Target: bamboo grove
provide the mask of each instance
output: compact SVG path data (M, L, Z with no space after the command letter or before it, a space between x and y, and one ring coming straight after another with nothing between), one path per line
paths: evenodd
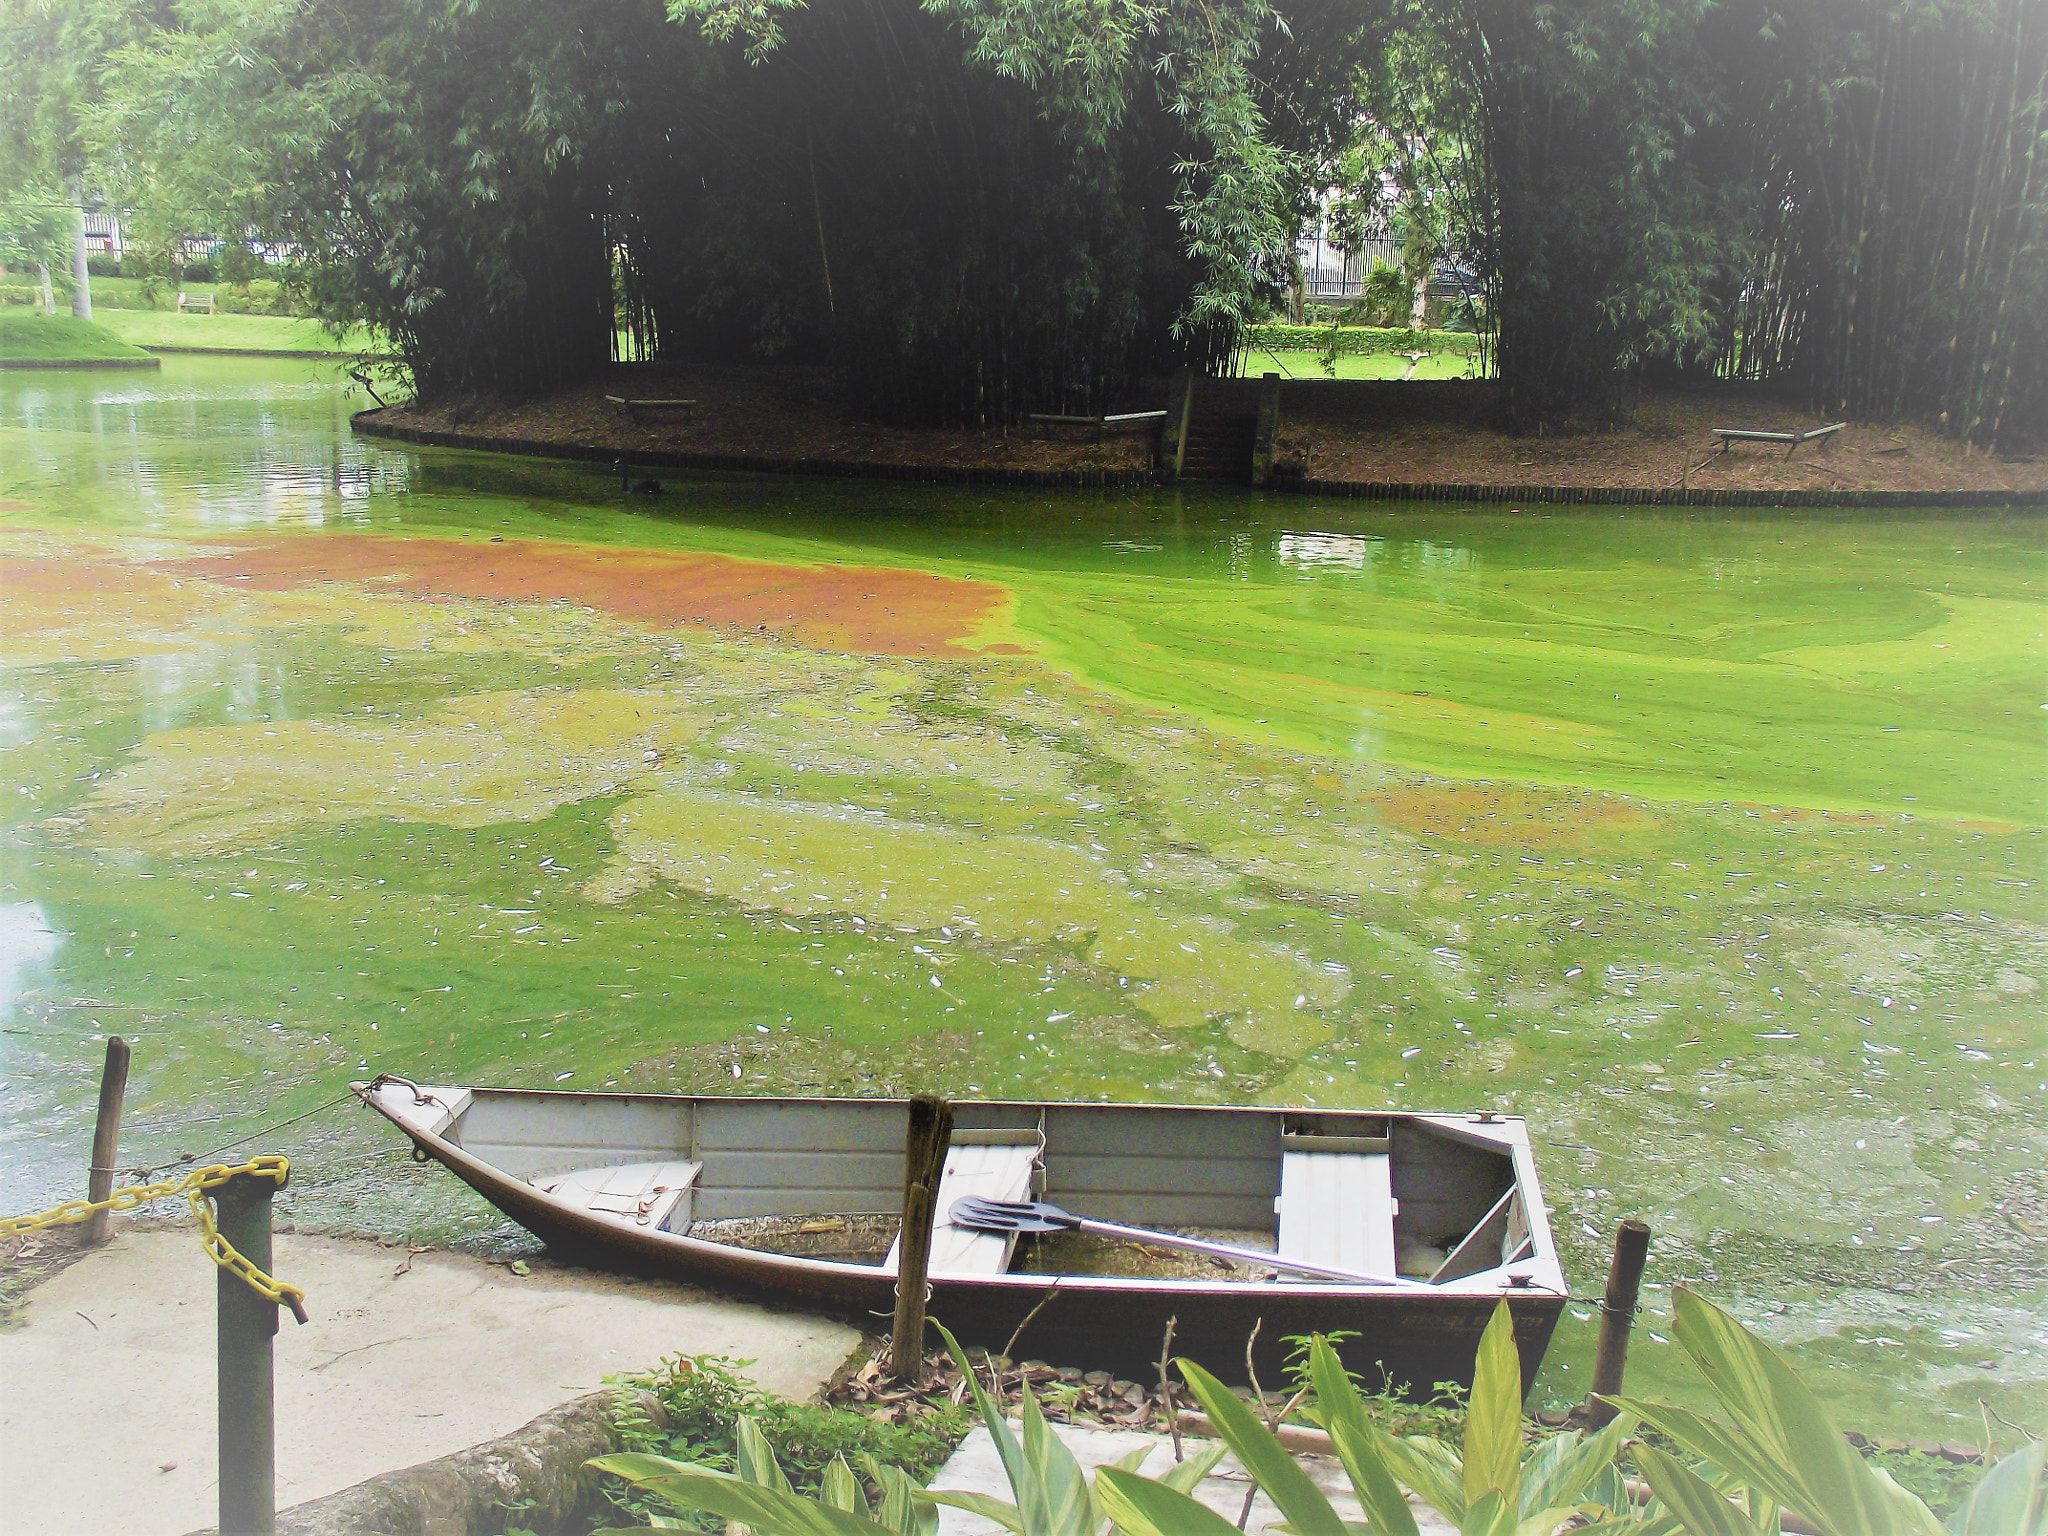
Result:
M1676 374L1774 381L1831 413L1925 419L1979 445L2027 446L2048 431L2048 12L2037 0L323 0L0 0L17 60L0 91L0 213L68 175L172 228L245 231L292 247L320 312L388 330L423 398L531 395L589 375L626 344L644 355L830 363L858 406L890 422L1001 423L1035 410L1097 410L1178 367L1220 368L1243 325L1286 298L1314 191L1368 123L1441 157L1443 216L1483 281L1504 425L1525 432L1619 420L1641 380Z

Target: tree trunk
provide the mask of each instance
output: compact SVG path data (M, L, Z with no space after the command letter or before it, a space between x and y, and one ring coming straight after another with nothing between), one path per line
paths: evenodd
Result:
M49 270L46 264L39 263L37 268L40 287L40 294L43 311L47 316L54 316L56 312L56 305Z
M73 240L72 261L73 291L72 298L72 311L75 317L88 321L92 320L92 306L90 290L90 277L85 232L85 213L80 185L74 180Z

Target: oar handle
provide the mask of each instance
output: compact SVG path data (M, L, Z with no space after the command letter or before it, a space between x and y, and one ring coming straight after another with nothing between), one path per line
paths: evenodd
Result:
M1424 1283L1403 1277L1378 1275L1310 1263L1283 1257L1275 1253L1076 1217L1075 1224L1080 1230L1129 1241L1177 1248L1220 1256L1284 1271L1361 1284L1432 1289Z

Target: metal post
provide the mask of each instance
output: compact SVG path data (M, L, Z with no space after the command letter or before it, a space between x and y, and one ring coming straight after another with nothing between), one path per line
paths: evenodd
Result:
M114 1035L107 1040L88 1178L88 1199L95 1202L107 1199L111 1192L118 1153L119 1131L131 1052L126 1040ZM98 1246L108 1238L109 1212L100 1211L87 1218L80 1241L82 1246Z
M1603 1395L1620 1393L1623 1385L1627 1350L1652 1231L1642 1221L1631 1219L1620 1223L1601 1307L1600 1325L1591 1391L1584 1407L1586 1421L1594 1429L1604 1426L1616 1416L1616 1410L1599 1399Z
M273 1536L275 1507L273 1340L278 1330L278 1306L224 1267L217 1272L217 1367L220 1536ZM242 1174L213 1191L216 1224L222 1236L251 1263L268 1274L272 1266L272 1198L278 1186L271 1180Z
M921 1373L926 1312L926 1287L936 1199L953 1125L952 1105L940 1096L919 1094L909 1102L902 1215L898 1247L898 1272L890 1358L890 1373L899 1380L915 1380Z

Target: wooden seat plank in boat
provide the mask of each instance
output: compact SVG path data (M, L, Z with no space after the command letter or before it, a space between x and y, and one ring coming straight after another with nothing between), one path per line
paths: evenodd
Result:
M936 1199L929 1267L931 1273L1005 1273L1013 1255L1017 1235L976 1232L952 1225L947 1215L956 1201L970 1196L1007 1201L1029 1199L1032 1174L1043 1143L1035 1132L1023 1133L1015 1140L982 1142L970 1131L949 1147ZM883 1261L883 1269L893 1274L898 1264L899 1238ZM983 1133L992 1136L1019 1133Z
M679 1232L686 1231L690 1223L688 1202L702 1168L701 1163L677 1161L580 1169L562 1173L534 1175L529 1182L541 1191L590 1212L625 1224Z
M1285 1150L1283 1155L1277 1248L1280 1256L1384 1277L1396 1274L1395 1217L1398 1208L1391 1191L1390 1157L1383 1139L1356 1138L1360 1150L1341 1149ZM1337 1143L1343 1138L1317 1136L1316 1143Z

